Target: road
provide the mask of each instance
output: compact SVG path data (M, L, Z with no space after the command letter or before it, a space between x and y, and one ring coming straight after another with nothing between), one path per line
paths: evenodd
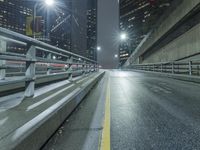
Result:
M85 138L79 135L74 135L78 132L65 132L65 136L57 138L57 141L63 141L61 142L54 142L54 144L48 143L48 148L54 147L54 149L62 149L62 143L70 143L69 137L73 136L73 140L74 149L78 150L81 149L85 149L84 144L79 144L81 141L90 145L96 145L94 146L89 146L87 150L94 150L99 148L99 144L97 141L101 136L101 131L104 131L105 126L101 126L104 115L102 115L105 109L104 106L106 100L110 101L109 114L105 112L105 116L110 116L110 135L110 146L112 150L180 150L178 149L191 150L200 149L200 84L167 78L158 77L154 75L135 72L128 72L111 70L107 72L101 84L97 86L98 88L93 89L93 94L90 93L79 107L81 106L81 109L76 113L71 116L74 121L64 124L64 128L69 129L68 126L72 126L78 124L78 119L82 117L87 124L91 125L90 121L94 120L94 113L88 119L87 114L90 109L96 112L96 124L95 129L98 128L98 134L88 142L88 135L93 136L90 134L84 134ZM95 107L98 111L94 110Z

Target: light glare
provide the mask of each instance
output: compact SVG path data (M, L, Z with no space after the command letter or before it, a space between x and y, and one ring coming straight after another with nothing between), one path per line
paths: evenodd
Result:
M125 33L121 33L120 38L120 39L124 41L125 40L127 39L127 34Z
M45 3L49 6L53 5L54 4L54 0L45 0Z
M101 47L99 46L97 46L97 51L100 51L101 49Z

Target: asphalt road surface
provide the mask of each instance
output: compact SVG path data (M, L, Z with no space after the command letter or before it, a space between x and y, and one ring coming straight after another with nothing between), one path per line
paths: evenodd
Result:
M62 127L64 134L63 136L58 136L59 130L45 147L45 149L64 150L72 149L77 150L81 149L94 150L99 150L99 142L103 128L102 121L104 117L105 104L107 89L106 87L108 84L110 92L110 144L112 150L196 150L200 150L200 84L167 78L158 77L153 75L136 72L113 71L108 71L100 83L92 91L81 104L77 110Z

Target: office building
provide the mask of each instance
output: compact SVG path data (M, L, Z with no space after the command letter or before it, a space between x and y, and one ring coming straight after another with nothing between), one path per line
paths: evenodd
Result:
M1 27L17 32L25 35L26 33L26 17L31 15L32 13L32 9L28 7L20 0L0 0L0 27ZM8 44L7 47L7 51L24 51L24 47L18 46L14 44Z
M91 0L88 2L87 17L87 49L86 54L88 58L95 60L97 60L97 0L92 0L91 2Z
M86 0L84 1L82 0L72 1L72 34L71 32L72 38L72 51L76 53L91 59L96 60L97 60L96 45L97 47L97 0Z
M33 33L33 13L36 2L32 1L12 0L0 0L0 27L6 28L13 31L32 37L34 37L39 40L47 43L52 45L66 50L89 58L95 60L97 59L96 49L97 43L97 0L84 0L68 1L62 0L56 1L56 6L49 8L44 6L43 3L38 3L36 11L36 18L39 17L39 21L37 25L37 32ZM11 51L22 50L26 50L23 47L15 45L8 45L8 50Z

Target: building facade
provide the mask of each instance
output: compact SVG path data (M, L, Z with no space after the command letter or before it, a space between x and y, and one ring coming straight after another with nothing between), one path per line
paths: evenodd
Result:
M88 58L95 60L97 60L97 53L96 49L97 45L97 0L78 0L72 2L72 51Z
M46 37L50 39L50 44L60 48L64 49L68 51L72 51L72 41L71 37L72 27L72 13L71 11L72 7L72 3L71 1L67 1L63 0L59 2L61 3L56 4L58 5L57 8L56 7L54 11L49 10L48 12L47 21L48 23L46 29L47 27L48 32L46 33Z
M49 8L45 7L43 3L38 3L36 11L36 16L41 17L40 24L39 35L38 33L33 35L33 31L26 31L28 30L27 26L31 26L33 21L27 21L28 19L33 18L34 8L36 3L33 1L11 0L0 0L0 27L6 28L13 31L26 35L33 37L35 35L35 38L39 40L47 43L52 45L66 50L89 58L95 60L97 59L96 49L97 41L97 0L82 0L70 1L60 0L56 1L56 7ZM10 51L20 50L24 50L24 48L10 45L7 46ZM26 24L30 23L30 25Z
M87 46L86 57L91 58L89 59L97 60L97 0L90 0L89 2L88 0L87 16Z
M119 17L120 22L119 23L119 27L121 32L125 32L129 38L125 41L121 41L119 48L119 66L122 66L137 47L144 37L151 31L156 27L163 13L170 5L173 0L160 0L162 1L156 0L120 0L119 3Z
M26 33L26 18L27 16L31 16L33 12L32 13L32 9L28 7L20 0L0 0L0 27L1 27L17 32L25 35ZM7 50L10 51L24 51L24 47L18 46L19 45L8 44L7 46Z

